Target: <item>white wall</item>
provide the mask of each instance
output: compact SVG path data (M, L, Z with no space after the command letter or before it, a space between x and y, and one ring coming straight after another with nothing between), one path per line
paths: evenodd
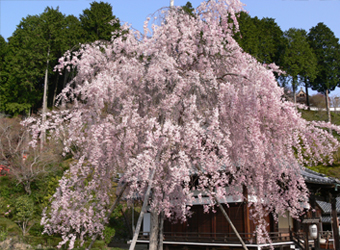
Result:
M145 213L143 219L143 232L145 232L144 235L149 235L146 233L150 233L150 224L151 226L150 219L150 213Z
M292 217L290 217L288 212L286 212L285 215L285 217L281 216L279 216L278 221L279 232L289 232L289 224L292 228L293 224L293 220Z

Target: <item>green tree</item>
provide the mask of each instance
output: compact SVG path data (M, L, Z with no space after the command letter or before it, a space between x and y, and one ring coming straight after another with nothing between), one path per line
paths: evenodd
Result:
M334 33L323 23L318 23L316 26L311 28L308 36L308 40L311 47L314 51L317 60L318 70L317 74L314 80L310 80L311 85L312 89L325 94L326 109L328 114L328 121L331 122L331 118L329 106L329 92L334 90L339 85L340 81L340 52L339 39L335 37Z
M283 33L287 41L287 45L284 53L282 65L288 76L290 78L294 96L294 103L296 103L296 93L298 85L307 78L312 80L315 78L317 65L316 62L316 58L313 52L308 43L307 38L307 32L302 29L298 29L292 28L287 31ZM308 83L305 82L306 93L308 96Z
M0 35L0 70L2 69L4 62L5 56L7 52L7 43L4 38Z
M86 33L86 41L91 42L98 40L105 40L110 41L112 36L113 31L120 28L119 19L114 16L112 12L112 7L109 3L99 2L99 3L95 1L90 4L91 5L90 9L85 9L80 16L81 25Z
M47 7L42 14L34 16L28 16L22 20L13 34L9 39L7 53L5 59L5 67L1 82L0 94L3 105L0 105L1 110L11 114L28 113L32 108L36 111L42 104L44 89L46 93L45 97L45 111L47 106L53 106L56 96L64 87L67 76L63 79L58 72L54 72L53 69L58 63L58 59L63 55L66 50L71 49L76 45L83 41L84 34L79 21L76 17L63 15L58 8L55 9Z
M39 16L28 16L21 21L12 35L8 40L8 51L5 59L4 78L2 82L0 95L4 103L4 112L12 114L18 114L23 112L27 113L31 107L37 104L41 99L41 79L43 79L43 70L46 60L46 52L47 44L43 36L44 31Z
M50 62L51 66L49 69L49 82L48 101L47 105L51 107L55 106L56 95L60 93L65 86L70 76L68 71L64 69L62 78L58 72L53 72L53 68L58 64L58 59L68 50L77 50L80 46L79 44L85 42L84 31L81 27L81 24L78 18L72 15L67 16L63 16L62 19L57 22L60 26L56 27L56 29L50 31L58 36L52 36L51 38L52 57ZM45 17L52 25L53 21L53 18L57 19L59 14L59 19L61 13L54 13L51 11L53 13L47 12Z
M182 10L188 14L192 16L194 16L194 10L195 10L192 5L191 2L188 1L186 4L187 5L182 6Z
M80 44L82 44L86 42L85 36L85 32L82 28L80 20L76 16L70 15L65 18L66 25L63 34L63 45L62 50L63 52L68 50L72 51L76 51L80 48ZM75 73L75 69L70 66L68 70L63 68L61 80L59 77L56 85L53 85L54 89L53 96L49 96L52 101L51 105L55 105L55 100L56 94L61 92L65 87L67 82L71 80Z
M253 18L248 14L245 12L241 12L239 17L238 18L239 25L240 29L239 33L235 35L235 38L238 43L243 49L246 52L252 55L258 59L259 49L259 33L255 25L255 24L254 20L258 18L257 17Z
M5 61L5 57L7 53L7 43L5 39L0 35L0 111L1 113L4 109L4 106L3 99L1 95L1 91L3 83L5 82L4 71Z
M26 235L32 226L33 226L34 222L32 222L34 218L35 212L34 203L28 196L24 195L19 197L15 200L15 210L14 219L17 224L18 224L22 231L23 236L27 236Z
M242 48L248 53L255 57L260 62L268 64L273 62L280 66L282 59L282 53L284 49L285 45L285 41L282 30L277 24L273 18L266 18L258 19L258 17L251 18L247 13L241 13L238 19L240 27L240 32L234 36L235 38Z

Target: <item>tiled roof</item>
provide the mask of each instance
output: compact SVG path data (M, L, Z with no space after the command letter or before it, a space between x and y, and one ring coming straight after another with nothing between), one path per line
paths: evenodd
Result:
M322 216L321 219L322 223L331 223L332 219L332 217L330 216Z
M322 201L318 201L318 200L316 201L318 205L319 205L321 209L323 214L330 214L331 212L331 204L328 202ZM340 197L337 197L336 200L336 208L338 215L340 212Z
M319 173L318 173L307 168L302 168L302 172L301 172L304 178L306 183L323 184L336 184L340 185L340 181L337 179L331 177L327 177L326 175Z
M321 218L321 222L324 223L331 223L332 221L332 217L330 216L322 216ZM339 216L338 219L340 219Z

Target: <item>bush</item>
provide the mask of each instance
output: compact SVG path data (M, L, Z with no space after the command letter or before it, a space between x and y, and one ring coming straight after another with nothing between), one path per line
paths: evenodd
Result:
M115 235L115 229L110 227L105 226L105 229L103 233L105 242L107 244L109 244L111 240Z
M107 249L106 246L107 244L102 240L96 240L91 249L96 249L100 250ZM75 245L74 244L75 248L75 249L84 250L85 250L87 246L88 247L91 241L91 240L90 238L87 242L86 241L82 247L80 247L80 241L78 240L76 240Z
M11 205L9 199L5 198L0 196L0 216L6 216L9 210L11 210L8 208L12 206Z
M8 234L7 228L0 226L0 242L5 240L7 238Z
M61 238L54 237L48 236L38 236L40 237L34 236L26 236L25 238L24 236L24 241L34 247L35 247L39 246L37 245L46 246L52 249L56 248L56 247L59 243L61 240Z
M44 227L39 224L41 223L36 223L31 227L30 232L29 234L33 236L36 236L41 237L42 235L42 234Z
M22 195L24 192L24 190L21 185L17 185L15 181L7 176L0 176L0 197L7 199L13 199L13 197L17 197L18 195Z
M34 214L34 210L35 210L33 201L26 195L22 196L21 196L16 199L14 204L15 206L14 218L18 225L21 227L23 236L27 236L26 235L30 229L30 222L32 223L33 218Z

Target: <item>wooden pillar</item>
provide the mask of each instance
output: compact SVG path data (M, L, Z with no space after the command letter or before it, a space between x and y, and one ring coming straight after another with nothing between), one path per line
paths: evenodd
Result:
M214 239L216 239L217 223L216 217L216 213L213 213L212 215L211 226L212 230L211 231L212 235L210 236Z
M315 193L313 192L311 192L310 197L310 202L312 210L312 217L313 219L317 217L316 210L315 211L316 207L316 202ZM319 234L320 230L319 223L316 223L317 229L317 237L314 241L314 248L317 250L321 249L320 248L319 238Z
M334 249L336 250L340 250L339 241L339 225L337 217L336 204L336 196L333 194L331 194L331 199L332 217L332 227L333 231L334 245Z
M250 219L248 203L248 194L247 187L245 186L243 186L243 192L244 200L243 207L243 211L244 229L244 233L247 235L244 237L248 238L252 232L250 232Z
M309 250L309 236L308 238L309 234L309 228L307 223L305 224L304 225L304 229L306 238L304 239L305 243L305 250Z

